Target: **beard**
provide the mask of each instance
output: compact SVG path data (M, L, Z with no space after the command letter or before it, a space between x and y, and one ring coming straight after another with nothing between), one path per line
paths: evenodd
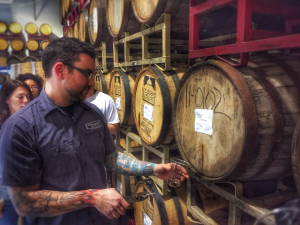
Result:
M88 92L89 89L90 91L91 86L89 85L85 87L81 90L75 90L71 88L65 87L65 90L68 94L72 101L76 102L80 101L84 101L86 99L86 95Z

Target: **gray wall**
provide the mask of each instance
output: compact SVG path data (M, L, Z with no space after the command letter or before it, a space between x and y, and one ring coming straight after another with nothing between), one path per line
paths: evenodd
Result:
M6 4L0 4L0 21L5 22L8 26L12 22L17 22L21 24L22 28L23 41L27 42L28 40L27 34L25 30L25 25L30 22L35 23L38 27L44 23L49 24L52 28L51 40L55 39L55 38L63 36L63 28L59 20L59 0L36 0L35 12L34 14L34 9L33 0L14 0L12 5Z

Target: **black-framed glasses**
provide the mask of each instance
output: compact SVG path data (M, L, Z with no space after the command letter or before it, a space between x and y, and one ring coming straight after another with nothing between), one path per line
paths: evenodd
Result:
M84 70L76 67L70 64L63 64L71 68L75 69L81 73L82 75L88 79L94 78L96 74L96 72L94 72L88 69L89 70Z

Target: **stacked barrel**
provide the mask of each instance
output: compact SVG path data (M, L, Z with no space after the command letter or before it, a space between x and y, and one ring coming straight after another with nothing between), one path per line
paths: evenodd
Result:
M21 38L22 27L19 23L15 22L9 24L8 29L5 23L0 22L0 34L7 39L0 39L0 52L3 51L5 56L0 56L0 66L4 67L8 66L10 69L10 73L13 78L17 77L20 73L31 73L39 75L44 78L44 73L42 68L41 63L39 63L40 50L44 50L50 42L50 35L52 32L52 28L47 24L43 24L38 28L36 24L30 22L26 24L25 29L29 39L25 45ZM8 57L8 48L10 44L12 50L12 54ZM25 46L29 52L29 56L24 56L25 52L23 51ZM32 53L35 53L39 50L39 54L32 55Z
M110 95L115 102L122 127L128 126L135 127L143 142L150 146L177 145L181 157L190 163L192 172L205 179L212 181L236 180L241 181L266 180L280 178L294 174L295 180L300 194L300 118L300 76L299 57L280 54L253 54L247 67L233 67L224 62L217 60L204 61L189 68L185 62L175 62L169 71L162 71L158 66L152 65L146 67L133 66L125 72L122 68L114 68L104 74L99 70L95 79L95 89ZM159 0L155 1L141 0L119 1L91 0L89 5L81 11L72 28L74 36L82 41L91 43L95 48L101 46L101 41L106 43L108 53L112 53L113 40L123 39L125 31L130 35L141 31L141 26L153 27L163 13L169 13L171 17L171 38L187 40L188 30L189 0ZM186 188L183 184L182 190L176 190L162 198L153 198L135 205L137 223L142 224L145 219L157 224L189 224L184 213L182 220L178 217L180 209L185 212ZM199 201L203 203L203 211L214 214L220 208L228 208L228 202L218 196L212 199L222 199L212 204L204 195L207 191L201 184L197 184ZM153 192L158 191L151 180L138 180L115 176L114 183L127 183L126 193L132 192L132 186L135 186L135 191L147 190ZM212 112L212 134L201 133L195 129L196 113L197 108ZM164 215L156 208L165 204ZM211 17L211 24L217 21L207 14L206 19ZM229 60L238 62L238 59L232 58ZM124 192L123 185L119 192ZM67 7L61 0L63 7ZM158 34L154 38L161 38Z

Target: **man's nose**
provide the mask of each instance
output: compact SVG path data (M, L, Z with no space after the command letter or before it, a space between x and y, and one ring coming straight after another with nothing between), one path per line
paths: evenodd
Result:
M23 102L27 104L30 100L26 95L23 100Z
M88 81L88 85L93 86L95 86L95 82L94 79L96 78L92 77L94 78L90 78Z

